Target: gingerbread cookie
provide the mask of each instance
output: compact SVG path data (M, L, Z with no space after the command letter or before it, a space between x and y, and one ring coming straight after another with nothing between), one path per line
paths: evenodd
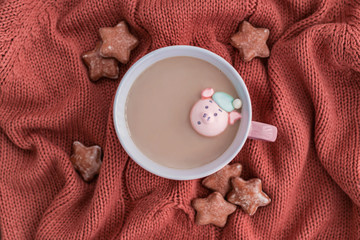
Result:
M119 76L119 69L118 64L116 60L112 58L103 58L100 54L100 48L102 43L98 42L94 50L90 51L87 52L82 55L82 58L84 62L88 68L89 72L89 77L92 81L96 81L103 77L109 78L112 79L117 79Z
M220 193L216 192L211 194L206 198L198 198L193 200L192 205L197 212L195 222L200 225L213 224L219 227L224 227L227 221L228 216L236 210L236 206L226 201Z
M129 61L130 53L138 44L138 40L130 33L126 24L124 20L114 27L106 27L99 30L100 35L102 39L103 43L100 49L100 54L104 57L113 57L117 59L121 63L125 64Z
M73 154L70 158L70 160L73 166L80 174L84 180L88 182L90 181L99 173L102 162L101 161L101 148L97 145L89 147L85 147L81 142L75 141L73 144Z
M203 185L212 190L221 193L224 198L229 191L230 191L231 187L231 183L230 181L232 177L239 177L242 171L242 165L239 163L235 163L231 165L227 165L223 168L217 172L205 178L202 182Z
M245 62L251 61L255 57L259 57L264 58L269 57L270 53L269 49L266 43L270 33L268 29L264 28L256 28L252 26L249 22L243 21L240 26L238 32L231 37L230 41L231 45L238 49L241 57Z
M258 207L265 206L270 204L271 200L262 190L262 185L260 179L253 179L246 181L239 177L234 177L231 181L233 189L227 196L227 200L231 203L238 205L242 207L244 211L250 215L254 215Z

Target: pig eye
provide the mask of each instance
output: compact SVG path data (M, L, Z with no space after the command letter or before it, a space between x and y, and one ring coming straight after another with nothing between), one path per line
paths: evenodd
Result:
M204 112L203 117L206 117L208 115L205 113Z
M205 106L205 109L208 109L208 106Z
M215 118L217 115L217 113L214 113Z
M223 111L221 109L217 109L221 112Z
M196 123L199 125L202 123L199 121Z
M212 100L209 100L210 103L212 103Z

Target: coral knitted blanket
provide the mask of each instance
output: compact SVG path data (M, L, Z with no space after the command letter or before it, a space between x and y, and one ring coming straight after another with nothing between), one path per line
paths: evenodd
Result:
M1 236L5 239L263 239L360 239L360 4L359 0L245 0L237 1L203 0L116 1L112 0L54 0L44 1L22 0L6 0L0 2L0 220ZM239 209L230 216L224 229L210 225L200 226L194 224L195 213L190 204L193 198L206 196L211 192L200 185L200 180L186 181L172 181L148 173L127 157L115 134L112 118L113 97L122 76L133 63L148 52L166 46L178 44L194 45L210 50L226 59L238 70L248 87L253 104L253 120L265 122L279 127L278 140L274 143L249 140L233 162L240 162L244 167L242 176L246 179L257 177L262 179L264 191L273 199L270 205L259 209L252 218ZM139 45L132 53L129 64L120 66L120 78L116 80L104 79L94 83L88 80L87 70L80 57L83 52L93 49L99 37L98 28L114 26L122 20L126 20L132 33L139 39ZM256 26L270 29L269 47L272 55L267 59L258 59L245 63L240 59L238 51L229 44L229 39L244 19ZM87 145L99 144L103 150L103 164L98 178L90 184L83 181L69 161L72 145L76 139Z

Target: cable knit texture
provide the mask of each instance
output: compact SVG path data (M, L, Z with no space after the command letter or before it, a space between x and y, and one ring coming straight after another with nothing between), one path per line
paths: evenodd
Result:
M7 239L264 239L360 239L360 20L360 0L245 0L239 1L195 0L125 0L121 1L103 0L5 0L0 3L0 218L1 237ZM127 156L116 136L112 119L112 108L114 95L122 76L132 64L147 53L161 47L179 44L193 45L208 49L221 56L233 65L243 78L249 90L253 107L253 119L278 126L278 140L274 143L248 140L233 162L240 162L243 166L242 176L246 179L257 177L262 179L264 191L273 199L271 205L259 209L253 217L248 216L239 208L229 217L227 225L223 229L211 225L199 226L194 224L194 212L190 203L193 198L206 196L211 192L201 186L201 180L174 181L158 177L145 171ZM104 79L94 83L89 80L87 70L80 57L83 52L93 49L99 39L98 28L114 26L122 20L127 21L131 31L139 40L139 45L132 53L128 64L120 66L119 80ZM244 19L256 26L270 29L269 47L272 55L267 59L255 59L247 63L242 61L237 50L230 45L229 39ZM72 144L76 139L88 146L98 144L103 148L103 164L98 178L90 184L84 182L72 166L70 160Z

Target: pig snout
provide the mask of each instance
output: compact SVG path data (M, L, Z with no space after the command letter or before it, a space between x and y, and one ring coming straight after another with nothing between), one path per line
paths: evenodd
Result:
M201 117L202 122L205 124L209 124L213 122L214 120L213 116L209 113L207 112L202 112Z

